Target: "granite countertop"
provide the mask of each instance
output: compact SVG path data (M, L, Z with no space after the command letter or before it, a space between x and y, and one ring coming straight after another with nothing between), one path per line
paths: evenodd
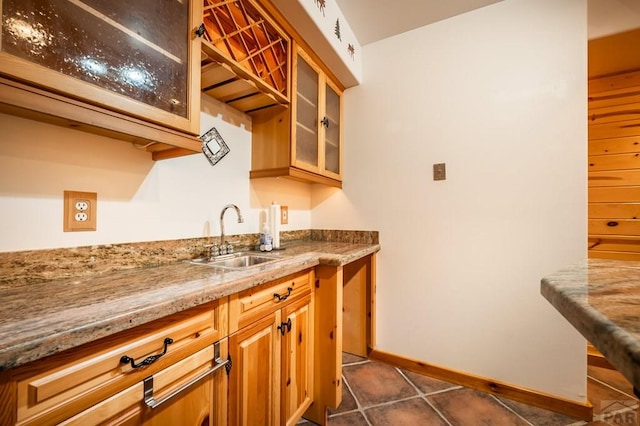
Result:
M593 259L589 259L564 269L542 279L541 286L541 293L592 345L600 351L613 366L631 382L636 390L640 389L640 262Z
M0 287L1 322L0 327L0 372L118 332L243 290L321 264L341 266L378 251L379 244L359 244L331 242L305 241L286 245L284 251L271 252L283 257L281 261L266 264L240 271L222 271L207 266L178 262L162 266L132 269L95 276L61 279L44 282Z

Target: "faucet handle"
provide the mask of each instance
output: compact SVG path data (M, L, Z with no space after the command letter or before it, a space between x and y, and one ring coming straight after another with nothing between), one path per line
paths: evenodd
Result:
M212 243L214 244L205 244L204 247L209 248L209 257L213 257L221 255L220 254L220 248L217 243Z
M227 254L231 254L234 253L234 248L233 244L237 244L239 242L237 241L233 242L227 242L226 245L226 250Z

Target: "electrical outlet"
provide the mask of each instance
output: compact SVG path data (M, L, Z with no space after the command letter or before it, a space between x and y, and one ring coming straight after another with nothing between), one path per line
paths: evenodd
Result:
M288 224L288 206L281 206L281 224Z
M96 231L97 199L97 193L90 192L64 191L64 219L63 232L84 231Z
M76 201L75 205L75 209L79 211L85 211L88 209L89 205L87 201Z

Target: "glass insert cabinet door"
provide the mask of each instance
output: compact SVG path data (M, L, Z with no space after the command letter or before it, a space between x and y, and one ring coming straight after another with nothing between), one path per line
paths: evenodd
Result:
M319 172L319 124L318 118L319 114L319 93L318 89L320 82L320 77L318 72L306 61L299 55L297 59L296 90L296 105L295 109L296 113L295 134L295 156L294 163L298 166L315 172Z
M302 50L298 50L296 60L294 114L295 112L295 126L293 131L294 147L292 151L293 163L296 167L321 175L341 180L341 91L335 87L317 65Z
M324 136L324 174L329 174L340 175L341 171L341 98L337 91L327 83L325 86L325 115L320 123L325 127Z
M2 31L0 35L0 74L28 84L193 134L198 134L199 98L199 42L194 31L201 19L202 2L183 0L0 0L2 19Z

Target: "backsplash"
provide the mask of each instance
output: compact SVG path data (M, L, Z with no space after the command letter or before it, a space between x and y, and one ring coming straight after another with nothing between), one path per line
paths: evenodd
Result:
M208 249L204 246L219 241L216 237L134 243L112 244L68 248L0 253L0 286L9 286L48 281L54 279L98 275L127 269L156 266L204 256ZM378 231L306 230L299 231L283 231L280 238L284 247L289 242L304 240L372 244L378 244ZM258 234L227 235L226 240L234 242L237 251L254 249L259 237Z

